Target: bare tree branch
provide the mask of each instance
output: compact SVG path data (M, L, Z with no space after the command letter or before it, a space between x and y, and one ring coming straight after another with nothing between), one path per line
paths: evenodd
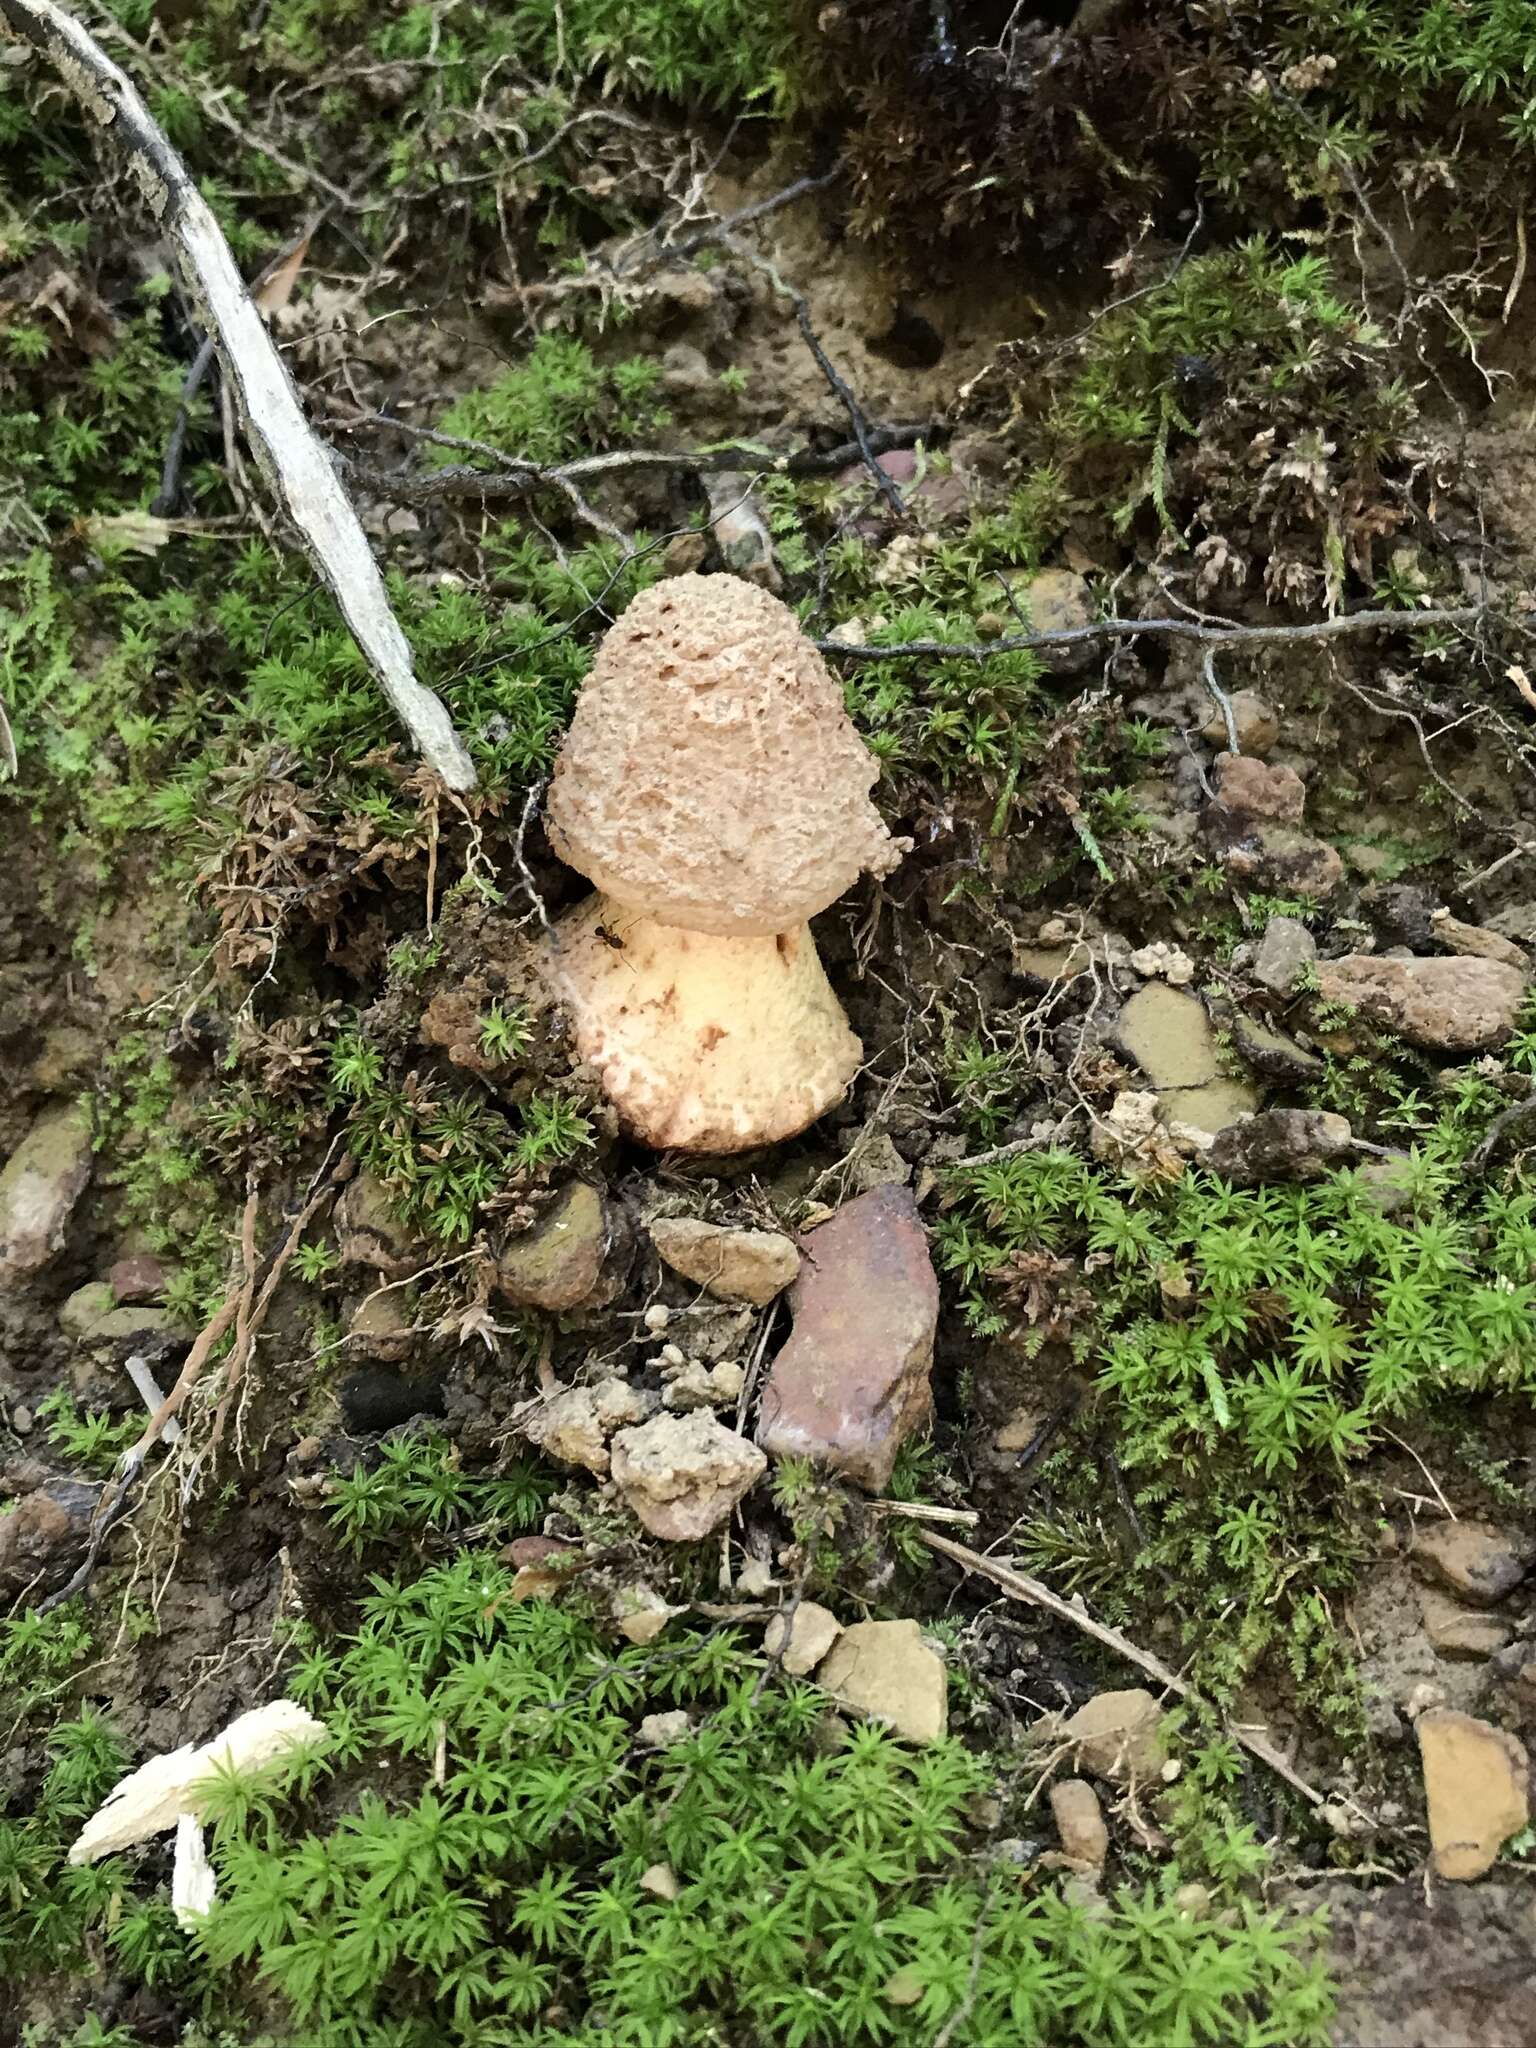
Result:
M473 789L476 771L440 700L416 680L409 646L389 604L381 576L360 523L321 443L307 423L295 387L240 276L219 226L179 156L152 118L132 83L82 26L51 0L0 0L0 19L12 34L48 58L87 113L123 152L154 218L172 241L244 414L253 447L271 488L289 514L379 682L427 763L453 791Z
M899 658L944 658L983 661L1008 652L1046 649L1147 635L1185 639L1210 646L1247 646L1331 640L1376 629L1400 631L1439 626L1472 627L1495 616L1488 606L1471 606L1421 610L1368 610L1304 624L1275 626L1217 625L1183 618L1110 619L1079 627L1004 637L985 643L955 643L933 640L899 642L886 646L821 639L814 643L823 654L841 659L872 661Z

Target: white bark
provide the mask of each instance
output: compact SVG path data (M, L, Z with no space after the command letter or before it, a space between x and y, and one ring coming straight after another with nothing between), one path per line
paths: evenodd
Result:
M474 788L475 769L439 698L416 680L408 644L392 609L366 537L325 450L306 420L295 386L245 286L217 222L178 155L151 116L130 80L76 20L51 0L0 0L0 23L49 59L88 112L123 150L158 223L174 243L191 288L200 300L264 474L292 520L381 686L430 767L456 792Z

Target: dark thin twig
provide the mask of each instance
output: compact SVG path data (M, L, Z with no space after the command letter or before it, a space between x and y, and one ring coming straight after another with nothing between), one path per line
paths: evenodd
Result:
M430 473L383 470L342 454L336 457L354 483L401 503L420 504L463 497L488 502L517 498L543 486L561 491L570 483L647 470L681 472L699 476L747 468L794 477L833 474L864 457L859 442L849 441L832 448L774 455L750 444L734 443L705 451L619 450L558 465L543 465L489 448L489 444L471 444L471 450L497 462L495 470L458 463ZM865 442L872 455L910 446L933 433L930 423L916 422L869 430ZM463 446L451 437L438 437L383 414L347 422L348 428L398 429L413 438L434 439L437 445Z
M860 457L881 495L898 520L906 521L906 506L891 477L880 467L871 444L871 427L854 393L833 364L815 332L804 295L785 280L772 262L728 233L718 232L715 239L768 279L775 291L791 302L801 334L820 371L848 415Z
M803 177L780 191L726 216L680 243L660 245L668 256L685 257L714 242L737 228L764 217L801 198L830 187L842 174L841 162L822 175Z
M1109 619L1081 627L1005 637L986 643L951 643L933 640L899 642L886 647L824 639L815 643L822 653L839 658L866 661L916 657L985 660L1000 654L1156 634L1212 645L1258 645L1330 640L1366 631L1413 629L1445 625L1470 626L1487 621L1491 615L1489 607L1479 605L1412 612L1400 610L1367 610L1301 625L1277 626L1212 625L1179 618Z
M181 391L176 418L169 439L163 465L160 486L149 508L156 516L169 517L174 513L180 496L180 477L190 420L191 405L215 358L216 348L213 338L208 336L203 342L189 370Z

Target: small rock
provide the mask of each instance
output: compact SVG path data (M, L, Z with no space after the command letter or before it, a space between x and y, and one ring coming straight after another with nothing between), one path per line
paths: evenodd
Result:
M658 1335L665 1331L671 1319L672 1311L666 1304L656 1303L647 1307L642 1316L643 1326L650 1335Z
M1045 568L1023 578L1010 578L1014 594L1027 612L1034 632L1053 632L1083 628L1094 621L1089 587L1084 576L1065 568ZM1081 642L1039 650L1042 657L1056 674L1080 674L1100 660L1100 651L1090 639Z
M1225 1012L1221 1019L1230 1036L1234 1049L1251 1069L1268 1079L1293 1085L1300 1085L1321 1078L1325 1070L1324 1060L1306 1050L1291 1036L1262 1021L1239 1011Z
M367 1366L348 1374L337 1387L337 1397L347 1429L357 1434L382 1433L423 1414L439 1416L445 1412L441 1380L433 1374L415 1380L378 1366Z
M614 1598L614 1618L617 1629L632 1645L643 1646L655 1640L675 1616L685 1611L683 1607L670 1605L651 1587L637 1583L620 1589Z
M1506 963L1476 958L1386 958L1370 955L1351 955L1318 964L1320 994L1329 1002L1348 1005L1417 1046L1431 1050L1480 1052L1502 1043L1515 1028L1526 987L1526 976Z
M1352 1133L1348 1120L1336 1114L1305 1109L1283 1108L1252 1115L1219 1131L1205 1161L1213 1172L1239 1186L1308 1181L1318 1178L1351 1153Z
M1361 892L1358 906L1385 947L1406 947L1410 953L1428 953L1434 944L1432 917L1434 898L1423 888L1401 882L1372 884Z
M152 1344L153 1340L175 1334L179 1327L176 1317L166 1308L154 1306L117 1306L110 1283L98 1280L75 1290L62 1305L58 1314L59 1326L66 1334L85 1344Z
M1318 951L1316 941L1303 923L1291 917L1275 915L1269 918L1255 954L1252 969L1254 979L1277 996L1288 996L1293 992L1298 978L1316 962Z
M693 1725L692 1717L685 1709L676 1709L649 1714L642 1718L636 1730L636 1741L641 1747L659 1750L667 1748L685 1739L691 1733Z
M1219 753L1215 763L1216 804L1248 821L1300 825L1304 813L1306 786L1294 770L1281 766L1272 766L1246 754Z
M1217 1043L1209 1017L1197 996L1152 982L1137 991L1121 1009L1116 1031L1121 1044L1146 1074L1166 1115L1205 1131L1216 1132L1258 1107L1258 1097L1249 1084L1220 1075Z
M924 1641L916 1620L857 1623L843 1632L820 1665L816 1682L840 1703L888 1723L898 1737L925 1745L941 1739L947 1731L947 1681L943 1659Z
M906 1187L880 1186L844 1205L833 1218L801 1239L804 1266L790 1293L793 1332L774 1360L763 1394L757 1442L774 1457L804 1456L830 1466L873 1492L887 1486L901 1445L929 1415L930 1379L938 1311L938 1286L916 1200Z
M1513 966L1523 974L1528 974L1531 966L1530 955L1520 946L1495 931L1461 922L1444 909L1436 909L1430 921L1433 938L1452 953L1460 956L1486 958Z
M1407 1553L1425 1574L1476 1607L1491 1607L1520 1584L1536 1561L1536 1542L1524 1534L1475 1520L1428 1524L1417 1531Z
M1049 1420L1052 1413L1050 1409L1026 1404L1014 1407L993 1434L991 1447L1000 1454L1016 1454L1025 1451L1034 1443Z
M752 477L745 472L725 471L705 475L702 480L710 509L712 529L725 569L776 594L782 588L782 579L776 563L769 529L751 489Z
M348 1332L348 1341L354 1352L385 1362L399 1362L408 1356L414 1342L412 1317L401 1289L391 1288L368 1295L360 1304L352 1317Z
M744 1381L743 1367L736 1361L726 1360L710 1368L697 1360L689 1360L670 1377L663 1391L663 1405L673 1412L687 1412L704 1408L723 1408L733 1406L739 1401Z
M92 1143L89 1113L77 1104L46 1108L36 1119L0 1174L0 1284L38 1271L62 1247L69 1218L91 1175Z
M654 1896L669 1902L678 1898L681 1888L677 1878L670 1866L664 1863L658 1863L650 1866L643 1872L638 1880L639 1887Z
M1344 879L1344 862L1335 848L1307 833L1287 825L1254 823L1223 845L1218 837L1223 863L1229 876L1236 882L1277 895L1300 897L1321 903L1330 898Z
M1147 978L1162 978L1172 987L1187 986L1194 978L1194 964L1181 949L1160 941L1131 952L1128 962L1135 972Z
M1094 1872L1101 1872L1108 1853L1109 1839L1098 1796L1092 1785L1083 1779L1073 1778L1053 1783L1048 1794L1064 1857Z
M51 1478L26 1495L8 1512L0 1516L0 1598L8 1602L26 1595L31 1603L55 1590L66 1581L82 1557L101 1490L97 1485Z
M765 1631L764 1648L769 1657L781 1657L783 1669L792 1676L807 1676L826 1655L844 1630L830 1610L816 1602L802 1599L790 1615L779 1614L771 1618Z
M108 1282L117 1305L139 1306L161 1302L168 1286L168 1276L160 1260L151 1254L137 1254L118 1259L109 1270Z
M1230 695L1239 753L1244 756L1265 756L1278 741L1281 730L1278 719L1270 704L1255 692L1240 690ZM1212 746L1227 749L1231 738L1225 716L1219 706L1201 729L1201 736Z
M1444 1881L1468 1881L1481 1876L1493 1865L1504 1841L1527 1825L1529 1814L1528 1759L1519 1740L1489 1723L1447 1708L1434 1708L1419 1714L1416 1724L1426 1791L1433 1868Z
M598 1189L583 1181L574 1181L562 1190L551 1208L532 1227L505 1242L497 1262L496 1290L515 1305L559 1313L570 1311L588 1301L598 1289L612 1238L606 1202Z
M1073 1743L1081 1764L1095 1776L1117 1783L1158 1778L1165 1757L1160 1733L1165 1712L1153 1695L1143 1687L1097 1694L1064 1721L1051 1717L1051 1739Z
M662 576L669 577L697 573L702 569L708 554L708 545L702 533L692 531L675 534L662 553Z
M339 1258L343 1264L359 1264L380 1272L388 1279L405 1278L428 1262L429 1254L419 1236L401 1220L381 1179L363 1170L347 1183L336 1204L335 1215Z
M18 1405L12 1412L10 1418L11 1427L18 1436L23 1437L30 1434L35 1425L35 1414L28 1406Z
M656 1411L656 1396L611 1376L592 1385L568 1388L519 1410L515 1419L524 1436L545 1454L560 1463L580 1467L606 1479L610 1470L609 1440L618 1430L642 1423Z
M777 1232L722 1226L691 1218L656 1218L648 1228L658 1253L667 1265L717 1299L765 1306L796 1279L800 1269L800 1255L791 1239Z
M1448 1658L1486 1659L1505 1647L1511 1640L1513 1630L1510 1624L1488 1614L1470 1611L1448 1595L1433 1588L1419 1588L1418 1597L1425 1631L1435 1651Z
M697 1541L713 1532L766 1469L766 1460L759 1449L704 1410L686 1416L662 1415L639 1427L623 1430L612 1439L611 1473L627 1506L650 1533L666 1541Z
M898 1150L889 1132L866 1126L848 1134L844 1147L848 1158L848 1186L853 1193L860 1194L877 1187L889 1185L906 1185L912 1179L912 1168Z
M1209 1887L1197 1882L1190 1882L1177 1887L1172 1896L1172 1903L1183 1918L1194 1921L1203 1920L1208 1916L1213 1902L1213 1894Z

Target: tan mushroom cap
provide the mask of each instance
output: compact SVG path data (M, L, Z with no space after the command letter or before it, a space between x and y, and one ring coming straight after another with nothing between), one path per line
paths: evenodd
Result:
M665 581L639 594L606 635L581 695L551 783L546 812L550 839L559 856L612 898L666 924L722 935L772 935L798 927L841 895L862 871L887 874L905 849L891 838L868 795L879 769L848 719L838 684L786 605L736 576L688 574Z

